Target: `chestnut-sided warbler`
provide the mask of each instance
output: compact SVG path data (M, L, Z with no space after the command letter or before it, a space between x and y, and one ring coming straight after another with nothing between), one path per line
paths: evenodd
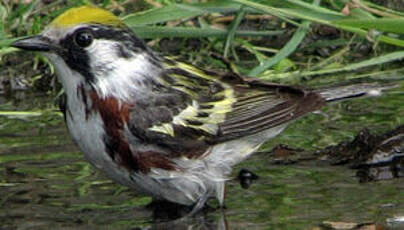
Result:
M169 57L164 57L153 51L141 40L118 18L109 12L92 6L85 6L71 9L56 18L41 34L16 41L13 46L26 50L39 51L53 63L59 80L62 84L66 95L64 114L68 129L74 140L91 164L106 173L110 179L151 196L156 200L165 200L189 206L194 205L193 211L199 210L209 197L216 197L223 204L225 183L234 165L244 160L260 147L262 143L278 134L293 120L319 108L328 100L335 100L324 93L306 91L301 88L270 83L251 78L243 78L233 73L218 73L201 69Z

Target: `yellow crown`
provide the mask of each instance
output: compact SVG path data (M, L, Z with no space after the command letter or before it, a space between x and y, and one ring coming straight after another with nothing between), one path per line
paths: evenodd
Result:
M66 11L62 14L53 20L50 25L54 27L68 27L73 26L79 24L93 23L109 25L114 26L120 26L124 23L117 17L108 11L92 6L81 6L83 7L72 8Z

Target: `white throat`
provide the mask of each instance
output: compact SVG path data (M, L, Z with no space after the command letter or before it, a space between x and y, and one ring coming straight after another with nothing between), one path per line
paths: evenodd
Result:
M52 63L55 69L57 77L59 81L62 85L67 95L73 95L77 94L77 90L78 86L83 85L85 81L83 77L79 73L75 71L70 69L69 67L61 57L55 54L51 53L44 53L44 57L45 55Z

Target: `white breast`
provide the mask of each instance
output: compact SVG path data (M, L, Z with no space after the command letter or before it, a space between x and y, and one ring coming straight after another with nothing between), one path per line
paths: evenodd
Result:
M78 87L81 85L85 85L84 79L85 78L78 73L69 69L63 59L54 54L48 53L46 55L53 63L59 80L62 84L67 95L66 108L66 121L68 129L73 139L82 151L86 159L97 168L103 171L112 179L126 186L134 187L127 171L120 168L118 166L105 151L105 142L104 144L105 132L103 122L98 112L93 112L86 115L86 111L85 104L83 100L83 96ZM91 106L91 100L87 97L87 105Z

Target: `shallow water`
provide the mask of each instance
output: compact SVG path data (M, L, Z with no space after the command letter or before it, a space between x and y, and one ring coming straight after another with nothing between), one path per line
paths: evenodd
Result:
M197 218L167 223L160 223L153 220L151 211L145 207L152 199L137 194L112 182L85 162L82 155L72 142L60 116L53 113L47 113L42 116L0 116L0 229L103 229L107 228L120 229L279 229L312 229L325 221L362 222L376 222L390 229L404 229L403 225L391 224L388 220L396 216L404 216L404 178L363 184L359 184L354 171L342 166L331 166L321 161L310 161L289 165L274 165L267 150L280 143L297 148L303 148L311 151L352 138L363 128L368 127L374 133L382 132L404 123L404 96L396 90L381 97L360 99L330 105L319 113L309 115L292 124L282 135L270 141L255 155L234 170L234 177L241 168L246 168L259 175L259 179L248 189L242 189L237 180L231 180L227 185L226 209L213 211ZM3 98L0 105L0 110L27 110L38 105L32 101L28 104L12 102ZM48 99L44 96L30 97L39 103ZM218 205L213 201L212 206Z

